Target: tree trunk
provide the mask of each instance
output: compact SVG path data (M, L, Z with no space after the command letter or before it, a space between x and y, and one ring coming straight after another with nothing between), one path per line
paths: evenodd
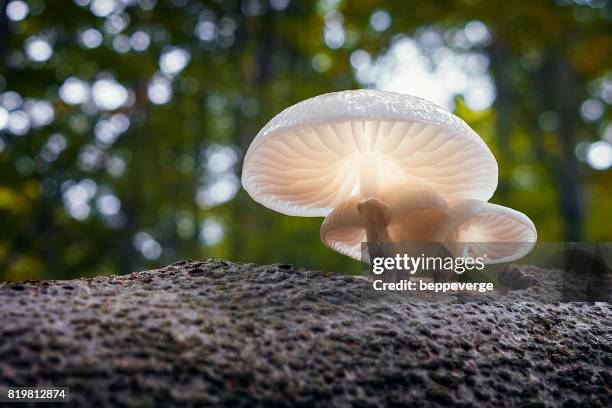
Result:
M552 303L507 301L468 303L439 303L370 290L371 284L360 278L295 269L290 265L248 266L214 259L202 262L182 261L162 269L127 275L65 281L0 283L0 303L6 313L0 314L0 391L6 387L69 386L73 406L262 406L266 405L345 406L363 405L372 406L490 406L494 400L505 406L533 405L552 406L570 405L610 406L609 371L605 358L609 332L605 328L612 317L612 310L605 304L586 303L577 308ZM525 268L533 273L541 282L542 270ZM532 293L540 297L541 287Z

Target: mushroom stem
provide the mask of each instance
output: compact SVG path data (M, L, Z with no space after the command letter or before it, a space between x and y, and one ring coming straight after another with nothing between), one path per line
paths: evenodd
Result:
M359 164L359 177L361 201L358 203L357 208L364 220L364 226L366 233L367 245L370 262L379 257L386 257L393 256L393 250L387 228L390 217L390 209L383 201L378 198L379 194L379 174L378 159L372 154L367 153L360 157ZM396 281L396 276L394 272L386 277Z
M364 217L366 234L368 243L390 243L391 241L387 230L389 209L381 200L374 198L364 198L357 206L359 212Z
M389 221L389 207L383 202L376 198L364 198L357 206L358 211L364 217L364 225L366 233L368 254L371 264L375 258L384 257L390 257L394 256L394 252L387 228ZM389 271L390 273L386 276L389 281L397 281L397 275L395 271Z

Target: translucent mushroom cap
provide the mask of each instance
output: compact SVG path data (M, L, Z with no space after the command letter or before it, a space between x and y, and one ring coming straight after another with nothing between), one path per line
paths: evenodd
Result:
M496 160L482 139L460 118L428 101L412 96L377 90L351 90L326 94L305 100L282 111L263 127L248 149L243 165L242 182L244 188L254 200L280 213L298 216L326 216L339 204L360 192L360 166L367 165L376 175L380 189L397 182L411 181L434 190L447 199L472 198L488 201L497 187L498 172Z
M447 238L445 245L454 256L460 256L464 254L468 254L473 257L485 257L485 263L497 263L508 262L519 259L528 254L534 246L537 239L537 233L534 223L524 214L510 208L477 200L462 200L452 205L451 216L453 234Z

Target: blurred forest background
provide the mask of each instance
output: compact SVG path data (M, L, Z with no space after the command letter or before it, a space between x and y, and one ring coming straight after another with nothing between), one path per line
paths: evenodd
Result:
M201 1L195 0L0 0L0 280L62 278L127 272L154 267L183 258L217 257L255 263L287 262L314 269L357 272L358 264L324 247L319 240L320 219L288 217L268 210L247 197L239 183L242 155L260 128L280 110L305 98L332 91L370 86L425 97L451 110L467 121L491 147L500 165L500 185L492 201L525 212L537 225L540 241L582 240L611 241L612 137L612 2L604 0L515 1L463 0L424 1L254 0Z

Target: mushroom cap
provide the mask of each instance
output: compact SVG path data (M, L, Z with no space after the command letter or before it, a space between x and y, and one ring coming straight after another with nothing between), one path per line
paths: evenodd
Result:
M451 235L447 238L445 245L454 256L461 256L468 253L473 257L482 257L486 256L485 263L494 263L509 262L523 257L531 251L537 239L537 232L534 224L526 215L510 208L478 200L470 199L458 201L452 204L451 217L453 223Z
M299 216L325 216L341 203L359 192L359 163L365 163L376 173L380 190L391 183L409 180L433 189L448 199L471 198L489 200L497 186L498 170L495 158L485 143L464 121L441 107L418 97L377 90L350 90L326 94L305 100L284 110L267 123L255 137L245 156L242 175L242 185L254 200L280 213Z
M450 209L445 200L438 194L428 187L401 183L397 183L388 187L381 192L380 199L387 207L387 231L392 243L417 243L440 242L452 225L449 221ZM325 245L338 252L357 260L362 260L362 243L366 241L365 221L357 206L363 199L358 196L352 196L337 206L324 220L321 226L320 233L321 239Z

